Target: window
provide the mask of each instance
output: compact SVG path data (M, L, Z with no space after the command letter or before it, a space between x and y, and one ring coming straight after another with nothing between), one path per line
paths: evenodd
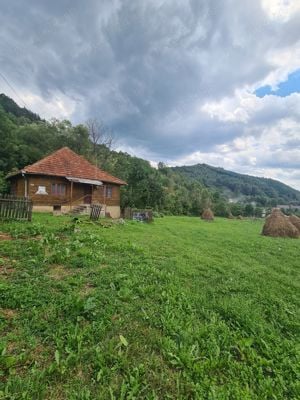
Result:
M65 196L66 194L66 185L64 184L52 184L51 187L51 193L54 195Z
M111 198L112 196L112 186L106 186L106 198Z
M38 186L38 189L36 193L34 194L46 195L48 194L46 190L46 187L44 186Z

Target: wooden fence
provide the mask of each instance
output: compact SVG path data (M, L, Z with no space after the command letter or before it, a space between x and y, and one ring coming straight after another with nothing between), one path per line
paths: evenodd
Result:
M91 205L90 219L95 221L99 219L102 207L101 205L96 205L95 204Z
M32 207L33 205L31 200L25 197L16 197L12 195L6 195L8 194L2 195L0 193L0 219L10 220L26 220L31 221L32 215Z

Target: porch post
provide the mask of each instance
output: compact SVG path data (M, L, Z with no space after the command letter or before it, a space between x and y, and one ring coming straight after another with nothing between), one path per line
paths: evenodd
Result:
M73 181L71 181L70 197L70 212L72 209L72 205L73 191Z
M104 216L106 216L106 186L104 183L103 187L103 191L104 207Z

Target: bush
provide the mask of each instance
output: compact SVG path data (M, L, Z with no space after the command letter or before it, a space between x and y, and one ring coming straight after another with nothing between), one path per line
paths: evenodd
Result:
M165 216L163 212L153 211L153 218L163 218Z

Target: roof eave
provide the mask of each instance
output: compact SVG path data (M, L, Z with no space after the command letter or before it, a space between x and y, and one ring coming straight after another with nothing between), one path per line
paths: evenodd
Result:
M38 175L53 176L57 176L67 178L67 176L65 175L52 174L48 173L40 172L29 172L25 170L18 170L20 171L13 172L9 174L5 177L5 179L9 179L17 176L22 174L33 175ZM128 185L127 182L123 181L116 182L112 180L105 180L101 179L101 181L103 181L105 183L115 184L120 186L124 186Z
M110 180L103 180L103 179L101 180L105 183L113 184L117 185L122 186L128 185L127 182L123 181L117 182Z

